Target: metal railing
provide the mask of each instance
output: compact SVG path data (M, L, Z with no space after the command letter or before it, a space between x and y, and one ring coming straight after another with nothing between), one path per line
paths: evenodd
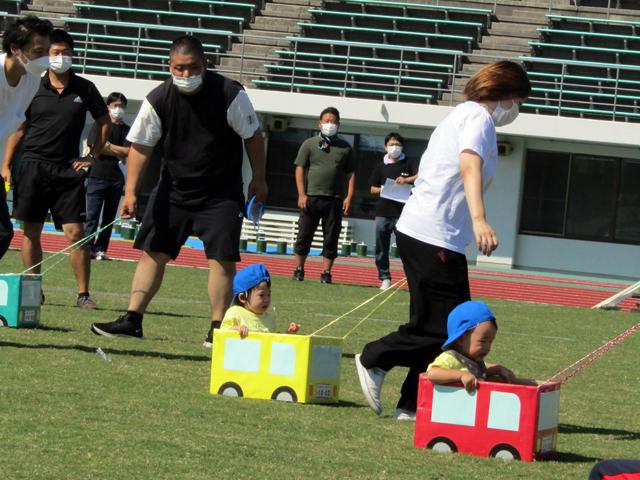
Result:
M347 97L369 97L387 100L452 105L463 100L463 89L471 73L465 66L473 62L484 63L505 58L448 50L291 37L278 37L218 32L225 44L218 49L206 48L207 55L218 72L234 78L249 86L263 86L291 92L321 93ZM524 61L530 73L534 89L523 110L549 114L581 116L640 121L640 66L550 59L535 57L517 57L510 60ZM92 26L80 19L68 19L76 44L75 68L84 73L105 74L119 77L163 79L170 73L167 66L168 47L150 44L144 29L139 27L125 40L120 37L104 38ZM273 48L270 54L251 48L256 44L270 43ZM164 26L157 27L182 35L186 31ZM200 34L194 28L186 32Z
M621 0L606 0L606 4L599 6L588 6L581 5L581 0L575 0L575 7L576 11L579 11L581 7L586 8L606 8L606 18L609 19L611 14L618 10L622 8ZM548 12L553 13L554 9L553 4L555 0L548 0ZM571 5L563 5L562 11L566 11L566 9ZM640 10L640 3L639 1L637 9Z

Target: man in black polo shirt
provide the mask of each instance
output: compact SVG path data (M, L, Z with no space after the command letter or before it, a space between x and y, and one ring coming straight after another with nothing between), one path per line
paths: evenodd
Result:
M16 173L14 196L14 217L24 222L24 237L22 247L23 264L28 268L42 261L42 248L40 239L46 215L50 208L55 225L61 225L67 240L72 244L84 238L85 202L85 180L86 172L102 149L110 129L110 123L106 104L93 83L75 75L70 68L73 51L73 40L69 34L57 28L50 34L50 67L26 113L26 121L9 140L5 158L12 158L18 143L23 140L22 160ZM89 295L90 267L88 249L84 247L74 250L70 257L78 287L77 307L95 309L97 305ZM80 136L84 128L87 110L100 126L100 135L88 156L79 159ZM41 268L37 267L30 271L38 274Z
M121 208L123 216L132 216L136 210L137 190L144 167L148 162L156 145L162 146L164 163L161 177L150 199L134 247L144 251L134 274L127 313L113 322L92 324L92 332L102 336L139 338L143 336L142 325L143 314L161 284L167 262L177 257L182 246L192 232L203 241L210 268L208 288L213 320L204 346L210 346L214 328L219 328L223 316L231 301L235 265L239 258L239 243L244 203L242 177L243 143L254 174L248 189L249 197L255 194L258 202L266 198L264 143L256 115L246 93L240 84L206 69L206 61L202 44L195 37L185 36L175 40L171 46L169 63L172 76L148 94L127 138L131 143L124 199Z

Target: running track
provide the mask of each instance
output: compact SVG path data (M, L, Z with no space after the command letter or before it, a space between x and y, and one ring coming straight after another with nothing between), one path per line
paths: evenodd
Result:
M512 271L485 270L478 268L470 268L470 283L472 296L482 296L490 298L586 308L589 308L628 286L628 284L582 279L578 277L561 277L550 274L543 275L519 273ZM379 282L372 258L339 257L333 269L334 282L368 286L377 286ZM243 253L239 267L258 262L263 262L274 276L290 276L294 268L293 256L261 255ZM139 258L140 252L133 249L131 241L111 239L109 254L114 259L134 261ZM190 248L183 248L181 255L171 264L183 266L206 268L207 262L201 250ZM43 249L47 252L57 252L69 245L61 234L43 233L42 240ZM307 279L317 281L322 269L322 263L319 258L310 256L305 269ZM22 232L17 229L10 248L19 249L22 241ZM620 306L624 310L628 310L636 306L638 299L627 298ZM401 265L399 261L392 261L392 269L397 272L395 277L398 281L401 277Z

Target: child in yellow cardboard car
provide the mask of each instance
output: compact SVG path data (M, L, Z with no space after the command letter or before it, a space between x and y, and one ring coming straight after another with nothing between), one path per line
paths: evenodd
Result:
M248 266L236 273L233 284L233 304L226 312L220 328L239 331L241 337L245 338L250 331L267 333L276 331L276 322L275 315L268 311L271 303L271 284L270 275L264 264L259 263ZM291 322L287 329L287 333L297 333L300 327L297 323Z

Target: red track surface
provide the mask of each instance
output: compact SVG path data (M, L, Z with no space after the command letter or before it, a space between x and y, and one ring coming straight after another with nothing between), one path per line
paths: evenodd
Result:
M628 286L624 284L547 276L502 272L472 268L470 272L471 295L500 299L589 308ZM355 258L341 259L336 262L333 271L333 277L335 282L369 286L378 286L377 272L371 259ZM259 255L244 253L239 268L259 261L265 264L274 276L290 276L294 268L293 258L289 256ZM131 241L112 239L108 253L113 259L136 260L140 257L140 252L133 249ZM181 255L171 264L183 266L206 268L207 262L202 250L183 248ZM48 252L57 252L69 245L61 234L44 233L42 237L43 249ZM322 263L310 257L305 269L307 279L315 280L319 278L322 268ZM22 231L17 231L10 247L19 249L22 241ZM629 298L620 305L624 311L636 306L636 301ZM401 268L400 262L395 261L394 266Z

